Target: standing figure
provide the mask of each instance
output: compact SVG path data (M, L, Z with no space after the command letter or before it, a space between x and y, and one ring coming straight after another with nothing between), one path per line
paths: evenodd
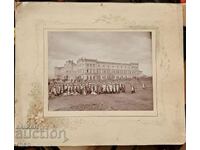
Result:
M60 94L63 94L64 91L63 86L61 83L60 88Z
M113 92L112 88L112 84L110 82L109 87L109 93L112 93Z
M82 95L87 95L86 86L84 84L82 92L84 94Z
M113 90L112 90L115 95L116 91L116 84L113 84L112 86Z
M56 87L56 95L59 96L60 94L60 86L58 84Z
M146 84L142 83L142 88L145 89L145 85Z
M69 96L71 92L70 91L70 84L67 89L67 95Z
M83 92L83 85L80 85L80 93L82 96Z
M135 88L132 84L131 88L131 92L132 94L135 93Z
M122 84L122 92L125 93L126 89L125 84Z
M97 94L97 85L95 83L94 88L94 90Z
M116 92L119 93L120 92L119 89L119 84L117 84L116 87Z
M67 88L67 84L65 84L64 87L64 92L66 92L68 87Z
M107 94L110 93L109 89L109 85L106 85L106 92Z
M70 90L70 95L73 95L74 94L74 90L73 85L71 85Z
M92 85L91 88L91 95L97 95L96 91L95 90L95 85Z
M123 92L122 91L123 88L121 82L119 85L119 92Z
M105 95L106 91L106 85L104 84L102 86L103 92Z
M55 97L57 94L55 84L52 89L52 92Z

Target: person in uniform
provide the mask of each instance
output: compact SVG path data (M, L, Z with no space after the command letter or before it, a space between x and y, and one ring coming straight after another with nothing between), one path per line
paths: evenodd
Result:
M125 84L122 84L122 91L124 94L126 89L125 88Z
M95 91L95 85L92 85L91 88L91 93L89 94L93 95L97 95L97 93Z
M60 87L57 83L56 88L56 96L59 96L60 94Z
M88 89L88 94L91 94L92 91L90 90L92 90L91 85L92 84L89 84Z
M116 84L113 84L113 92L115 95L116 91Z
M83 85L81 83L80 88L80 93L82 96L83 92Z
M74 91L73 95L76 95L74 96L78 95L77 86L78 85L74 85Z
M67 92L67 89L68 87L66 83L64 86L64 92Z
M87 83L85 86L85 88L86 96L89 92L89 87Z
M94 90L96 94L97 92L97 84L94 84Z
M69 96L71 92L71 90L70 92L71 88L69 84L67 90L67 95Z
M122 92L122 84L120 83L119 87L119 91Z
M57 94L55 84L52 89L52 92L55 97Z
M97 85L97 93L98 95L101 94L101 87L98 83Z
M145 85L146 84L142 83L142 88L145 89Z
M116 84L116 92L119 93L120 92L119 89L119 84Z
M109 92L111 95L113 91L112 90L112 83L110 83L109 86Z
M109 85L106 85L106 92L108 95L110 91L109 90Z
M70 95L73 95L74 93L74 89L72 84L70 87Z
M135 92L135 88L132 84L131 88L131 92L133 95L136 91Z
M102 87L104 95L105 93L106 95L106 84L103 84Z
M86 86L84 84L83 89L83 95L87 95Z
M63 84L61 84L60 87L60 94L63 94L64 90L63 88Z

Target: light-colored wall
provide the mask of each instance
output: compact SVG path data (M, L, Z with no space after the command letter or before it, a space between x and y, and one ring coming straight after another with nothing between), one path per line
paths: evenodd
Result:
M103 79L112 78L116 79L121 78L130 78L138 76L142 73L141 72L139 69L139 65L136 63L131 63L129 64L104 62L100 62L96 60L79 59L76 65L74 62L70 61L66 61L66 63L61 71L57 69L55 70L56 72L56 77L60 77L61 75L64 79L64 76L68 76L68 79L74 79L79 76L84 79Z

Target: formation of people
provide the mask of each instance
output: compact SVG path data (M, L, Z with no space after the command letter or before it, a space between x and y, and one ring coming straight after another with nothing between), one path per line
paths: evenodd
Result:
M113 94L126 93L126 86L128 85L121 83L83 83L69 82L55 81L51 81L48 83L49 91L49 97L53 97L63 95L63 96L80 95L91 95L108 94ZM130 85L131 91L132 94L136 92L134 85Z

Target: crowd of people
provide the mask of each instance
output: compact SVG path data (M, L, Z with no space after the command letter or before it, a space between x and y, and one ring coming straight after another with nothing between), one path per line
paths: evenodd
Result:
M71 81L72 82L67 81L57 80L52 80L48 82L49 92L49 98L62 95L64 96L81 95L91 95L108 94L112 94L125 93L126 91L126 87L127 85L123 83L114 83L110 82L100 83L79 82ZM134 85L130 85L131 91L132 94L136 92Z

